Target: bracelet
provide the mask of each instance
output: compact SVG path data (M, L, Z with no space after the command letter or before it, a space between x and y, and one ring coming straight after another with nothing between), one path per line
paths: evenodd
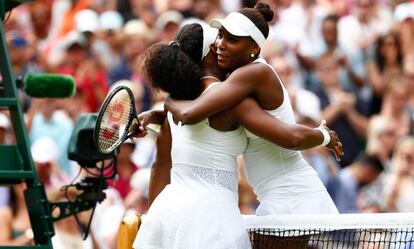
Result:
M315 128L321 131L323 135L324 138L322 143L321 146L325 146L330 143L331 138L330 137L329 133L326 129L319 127L317 128Z

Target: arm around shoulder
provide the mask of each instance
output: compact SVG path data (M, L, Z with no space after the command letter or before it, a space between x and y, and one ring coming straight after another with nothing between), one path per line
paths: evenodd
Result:
M253 98L247 98L234 108L234 112L240 123L246 127L251 132L283 148L294 150L304 150L321 145L324 139L323 134L318 130L305 126L297 124L289 124L277 119L264 111Z
M226 80L205 91L201 96L194 100L190 101L179 101L166 98L165 105L167 110L173 113L174 117L185 124L193 124L205 119L213 115L230 108L239 103L248 96L255 93L256 89L260 87L261 82L263 82L262 78L265 77L263 73L267 69L265 65L254 65L252 64L238 69L231 74Z

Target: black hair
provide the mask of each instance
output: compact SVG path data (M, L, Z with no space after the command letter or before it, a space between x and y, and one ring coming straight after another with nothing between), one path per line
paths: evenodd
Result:
M241 7L244 8L253 8L254 6L258 1L256 0L241 0Z
M259 2L253 7L255 8L243 8L238 12L242 14L249 18L257 27L262 33L263 34L265 38L267 38L269 33L269 27L268 22L270 22L273 18L274 14L269 5L264 3Z
M196 63L201 63L202 56L203 38L203 29L201 25L197 23L194 23L183 26L178 33L175 40L179 43L180 49L185 53Z
M402 67L403 61L403 55L401 47L401 42L399 36L394 32L389 32L389 33L382 35L378 38L376 42L375 55L376 62L379 68L379 72L383 72L385 68L385 61L386 59L381 50L385 43L387 37L391 36L394 40L397 51L397 62L398 66Z
M361 152L357 157L355 161L367 166L368 166L380 173L384 170L384 167L381 161L377 157L373 155L367 154L365 152Z
M327 16L323 19L323 23L328 22L326 21L331 21L335 23L339 22L338 21L338 16L332 14Z
M202 83L200 79L202 75L201 59L203 38L203 31L200 24L190 24L183 27L177 35L176 40L169 45L165 44L155 44L148 48L144 57L143 71L144 75L151 83L154 88L162 90L170 94L172 98L184 100L187 99L194 99L199 96L202 91Z

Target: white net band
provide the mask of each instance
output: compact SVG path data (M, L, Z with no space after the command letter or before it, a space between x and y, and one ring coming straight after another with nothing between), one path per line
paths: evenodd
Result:
M273 215L265 216L245 215L243 216L248 229L264 228L285 229L375 229L410 228L414 228L414 213L363 213L359 214L348 214L326 215Z

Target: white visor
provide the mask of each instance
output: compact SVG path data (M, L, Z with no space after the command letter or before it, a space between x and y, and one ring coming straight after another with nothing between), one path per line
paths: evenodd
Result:
M242 14L237 12L232 12L224 19L213 19L209 22L211 27L219 29L223 27L231 34L235 36L239 36L244 37L249 36L256 42L262 52L265 41L265 38L261 31L257 27L249 18Z
M207 55L210 50L210 45L214 43L218 33L218 30L210 27L211 26L205 25L207 24L200 23L201 26L203 30L203 47L201 61Z

